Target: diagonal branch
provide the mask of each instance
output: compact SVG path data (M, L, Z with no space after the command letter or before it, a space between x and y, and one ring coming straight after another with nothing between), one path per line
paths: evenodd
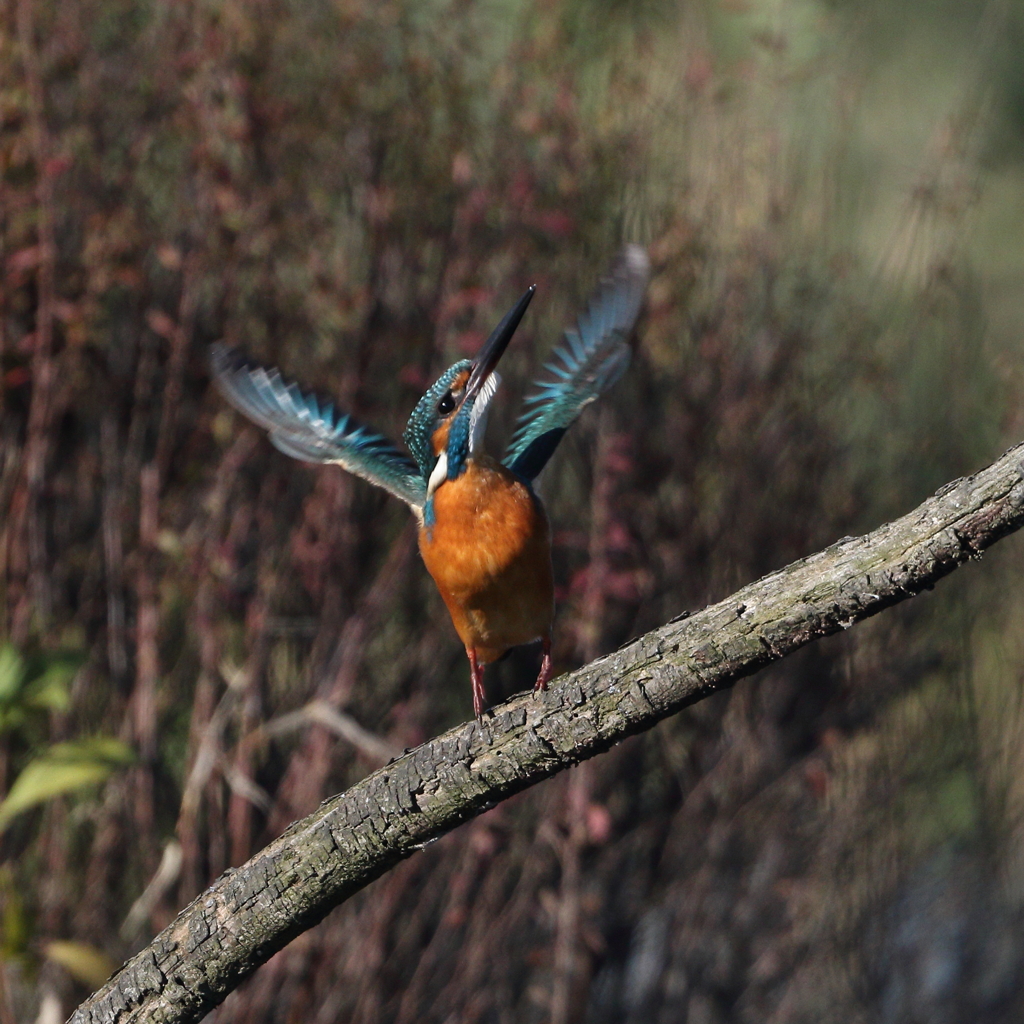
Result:
M848 538L741 589L729 598L691 616L681 616L616 651L556 680L540 699L522 694L493 709L481 725L472 721L414 749L322 805L315 813L296 823L243 866L225 874L75 1012L71 1024L198 1021L248 974L334 907L416 850L501 800L603 750L820 637L839 631L923 590L1024 523L1024 445L1018 445L981 473L949 484L909 514L860 538Z

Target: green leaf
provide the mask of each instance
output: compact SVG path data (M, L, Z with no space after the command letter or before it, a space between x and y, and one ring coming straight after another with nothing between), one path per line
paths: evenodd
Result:
M112 770L132 764L135 759L135 753L130 746L113 737L97 736L91 738L54 744L44 756L58 761L72 761L91 760L107 763Z
M96 737L91 739L57 744L28 764L15 781L0 807L0 832L4 829L14 816L32 807L61 795L104 781L117 769L131 763L133 756L131 749L116 739L107 737Z
M25 895L22 888L15 882L12 866L8 863L0 867L0 902L2 906L0 917L2 924L2 940L0 940L0 955L5 960L23 957L28 950L31 937L30 917L25 908Z
M33 707L59 711L67 710L70 699L70 684L80 665L79 661L68 659L59 659L50 663L41 674L31 680L25 690L24 701Z
M45 950L47 958L61 965L77 980L93 989L100 987L120 965L110 957L95 947L86 943L71 941L52 941L46 945Z
M23 707L17 704L13 706L5 708L0 704L0 734L10 732L24 724L26 717Z
M7 643L0 646L0 703L9 703L15 698L21 687L25 677L25 665L24 660L12 644Z

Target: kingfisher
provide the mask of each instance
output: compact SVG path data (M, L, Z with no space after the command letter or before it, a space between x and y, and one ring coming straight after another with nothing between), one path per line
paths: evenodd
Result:
M238 351L218 343L210 351L214 379L226 400L269 433L272 444L285 454L307 462L336 464L405 501L419 522L419 552L443 599L469 659L475 716L481 721L485 705L484 668L514 647L540 640L542 655L534 692L544 689L552 675L551 641L554 612L554 592L549 521L532 485L570 425L588 405L620 379L630 360L629 336L639 312L649 279L649 260L642 246L625 245L573 328L568 329L527 398L502 461L483 451L488 412L501 380L496 369L536 290L533 284L500 321L474 360L462 360L447 369L417 402L403 435L409 455L347 414L282 378L279 370L250 365Z

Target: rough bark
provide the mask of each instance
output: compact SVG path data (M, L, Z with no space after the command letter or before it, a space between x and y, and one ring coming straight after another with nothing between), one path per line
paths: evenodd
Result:
M481 723L464 724L412 750L298 821L245 865L226 873L74 1013L73 1024L197 1021L244 978L289 941L403 858L503 799L601 751L818 638L837 632L922 591L1024 523L1024 444L974 476L947 485L911 513L860 538L847 538L741 589L731 597L692 615L683 615L612 653L554 681L544 695L520 695L491 710Z

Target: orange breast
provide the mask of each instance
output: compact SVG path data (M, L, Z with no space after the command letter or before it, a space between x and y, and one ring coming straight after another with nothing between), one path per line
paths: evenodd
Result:
M481 665L495 660L511 647L550 635L554 606L549 530L544 510L529 488L493 459L483 456L470 459L463 474L454 481L446 481L434 492L434 527L420 529L419 546L423 559L449 610L456 629L466 648L474 648Z

